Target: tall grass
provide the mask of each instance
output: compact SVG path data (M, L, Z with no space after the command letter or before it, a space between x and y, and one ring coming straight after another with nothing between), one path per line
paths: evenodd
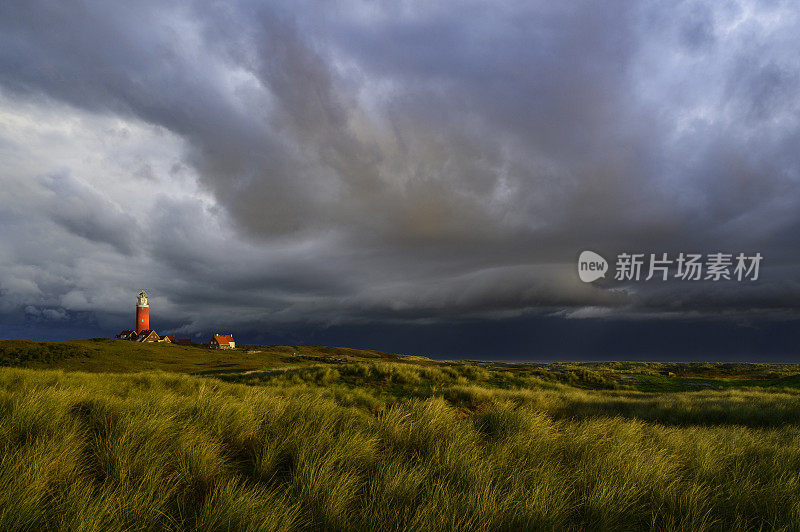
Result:
M625 391L593 391L546 383L502 389L491 384L498 377L480 368L469 376L459 368L406 368L377 365L307 373L255 375L256 386L165 373L91 374L12 369L0 371L0 530L285 530L301 528L336 530L656 529L725 530L796 528L800 520L800 395L790 390L707 391L665 395ZM388 386L407 386L417 394L388 396L346 380L374 378Z

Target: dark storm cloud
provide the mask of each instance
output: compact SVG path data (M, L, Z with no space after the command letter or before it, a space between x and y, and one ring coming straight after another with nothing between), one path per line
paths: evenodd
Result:
M97 243L106 243L125 255L133 254L136 229L136 222L132 217L121 211L120 207L110 202L107 198L71 177L68 173L44 176L39 180L48 193L49 198L44 208L55 222L71 233Z
M800 41L797 9L788 3L518 3L342 3L334 11L303 3L217 3L11 2L0 5L0 94L34 108L61 105L78 117L105 117L152 126L179 146L159 164L139 160L126 174L81 176L65 163L55 168L28 170L23 160L1 178L20 190L32 210L11 215L20 232L3 244L11 253L1 280L7 314L32 305L40 319L46 310L78 313L99 304L122 320L129 301L111 302L142 285L156 293L165 319L189 332L222 326L250 328L297 323L429 323L482 318L500 321L524 315L685 318L763 316L795 320L800 250L794 241L800 221L800 68L795 58ZM761 281L753 284L582 285L575 276L575 260L581 249L594 249L612 258L616 252L760 252L766 257ZM23 234L42 235L50 223L80 241L74 251L28 252ZM12 159L29 140L0 137L0 157ZM90 146L116 161L119 154L101 139ZM141 184L133 199L127 179Z

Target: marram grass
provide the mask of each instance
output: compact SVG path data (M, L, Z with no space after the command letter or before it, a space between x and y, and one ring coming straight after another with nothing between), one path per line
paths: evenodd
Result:
M364 364L290 372L241 375L239 382L156 372L122 375L5 368L0 373L0 530L539 530L676 530L798 529L800 521L800 394L790 389L730 389L662 394L623 390L588 390L533 379L505 389L491 385L495 377L482 368L467 371L422 367Z

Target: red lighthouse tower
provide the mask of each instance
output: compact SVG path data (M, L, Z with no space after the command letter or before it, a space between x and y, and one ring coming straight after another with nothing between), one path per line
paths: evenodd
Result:
M141 290L138 296L138 300L136 310L136 333L138 334L145 330L149 330L149 307L145 290Z

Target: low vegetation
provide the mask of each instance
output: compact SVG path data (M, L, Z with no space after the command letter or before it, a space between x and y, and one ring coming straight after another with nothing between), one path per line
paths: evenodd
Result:
M214 352L199 347L147 346L119 341L84 342L40 345L0 342L4 367L0 373L0 530L291 530L301 528L336 530L660 529L709 530L795 529L800 521L800 367L787 365L606 363L600 364L521 364L446 362L367 351L279 346L247 346L232 352ZM119 365L109 357L119 348ZM139 362L147 371L132 371Z

